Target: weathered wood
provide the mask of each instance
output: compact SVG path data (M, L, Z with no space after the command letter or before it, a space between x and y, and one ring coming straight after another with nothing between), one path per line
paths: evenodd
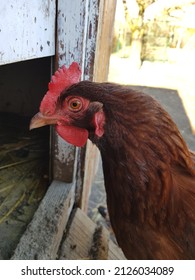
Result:
M68 68L72 61L77 61L81 65L82 63L83 49L83 42L85 22L84 18L85 4L85 0L78 6L78 1L58 0L57 11L57 35L56 46L55 69L65 64ZM73 181L73 176L75 164L75 156L77 153L77 149L73 146L67 143L53 130L52 152L52 156L53 174L54 179L70 183Z
M78 63L82 66L83 55L84 37L84 32L86 23L85 22L85 16L86 0L80 2L78 6L78 0L58 0L57 11L57 29L56 52L56 63L55 68L61 67L64 63L68 67L72 61L76 61Z
M93 80L94 64L95 57L95 53L97 41L97 33L99 21L99 0L88 0L87 2L86 0L85 13L85 24L84 35L83 54L83 58L82 71L83 75L82 79L85 80Z
M109 245L108 243L109 249L108 259L113 260L117 260L117 259L121 260L125 260L126 259L121 249L111 240L109 240Z
M92 79L97 31L98 1L99 0L91 0L93 1L83 0L78 4L78 0L58 0L57 11L57 38L55 67L56 69L64 64L68 67L73 60L79 63L82 70L82 79ZM53 173L54 179L60 180L66 182L70 182L74 181L74 175L76 166L75 161L79 150L64 141L54 132L53 141ZM77 173L79 177L79 171ZM80 181L82 185L82 180L80 180Z
M85 167L84 174L83 187L81 203L80 208L86 213L87 213L88 207L88 202L91 189L91 186L94 179L95 175L97 171L100 155L100 154L97 148L92 142L88 140L86 149L85 154Z
M73 213L72 221L66 234L64 238L66 238L62 244L58 254L59 255L59 259L63 260L94 259L125 259L125 258L120 248L112 242L109 238L109 234L107 230L101 226L99 227L88 217L86 215L83 211L77 208L74 214Z
M74 185L70 184L66 184L57 181L53 181L34 216L32 220L28 226L23 236L22 236L13 256L12 259L20 259L24 260L37 259L56 259L57 253L65 227L69 217L74 201L74 194L75 190Z
M1 0L0 19L0 40L1 44L0 51L0 65L35 58L55 55L55 23L56 1L52 0L34 0L32 5L32 1L18 0Z
M97 41L95 53L94 77L94 81L100 82L107 81L108 74L109 68L109 63L112 45L113 37L114 26L114 22L116 6L116 0L100 0L99 14L98 25Z
M108 246L109 236L109 232L101 225L96 225L96 227L94 231L93 236L91 247L89 253L89 255L90 259L95 260L107 260L108 258L108 253L109 249Z
M53 130L52 147L52 151L53 149L52 155L53 175L53 179L63 181L67 183L70 183L74 181L74 174L75 166L76 162L75 161L77 153L76 148L72 145L71 145L66 142L54 131Z
M97 10L94 18L92 31L93 30L95 31L91 33L97 34L96 42L95 55L95 60L93 61L94 65L93 72L93 81L101 82L107 80L109 67L109 62L111 50L113 34L114 24L115 11L116 7L116 0L100 0L98 8L98 19L97 16ZM86 213L88 206L88 200L93 179L96 172L99 160L99 153L96 147L89 141L88 141L86 149L84 178L82 198L80 208ZM89 73L90 78L92 74Z

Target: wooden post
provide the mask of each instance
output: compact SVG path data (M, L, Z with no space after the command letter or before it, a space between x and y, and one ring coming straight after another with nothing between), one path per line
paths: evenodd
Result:
M107 81L108 74L109 68L109 63L112 44L114 26L114 22L116 5L116 0L100 0L99 9L98 26L96 44L95 54L95 58L93 72L93 81L100 82ZM83 191L81 203L80 208L85 212L87 212L88 206L88 199L93 179L97 170L97 166L99 161L99 153L95 145L88 141L86 149L85 166L83 187Z
M116 5L116 1L118 0L101 0L99 10L98 29L95 54L94 73L93 80L98 82L102 82L107 81L109 68L110 55L111 53L113 37L114 28L114 24Z
M78 2L77 0L58 0L57 15L57 39L55 68L56 69L64 64L68 66L74 61L80 64L82 71L82 79L91 80L93 75L94 57L97 31L98 13L99 8L98 4L98 0L86 0ZM64 141L54 132L53 136L52 147L53 175L54 179L69 183L75 181L74 175L76 174L78 149Z

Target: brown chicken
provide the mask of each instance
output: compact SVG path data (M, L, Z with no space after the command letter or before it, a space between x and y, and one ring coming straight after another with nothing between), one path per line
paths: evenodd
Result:
M134 91L130 87L109 83L98 83L86 81L79 82L80 76L80 70L77 64L73 63L69 69L63 68L58 70L49 85L49 90L41 103L40 112L31 120L31 129L49 124L55 124L57 132L65 140L77 146L83 146L88 138L99 148L102 158L108 209L112 227L119 245L128 259L195 259L195 154L189 151L178 129L166 111L151 97L143 93Z

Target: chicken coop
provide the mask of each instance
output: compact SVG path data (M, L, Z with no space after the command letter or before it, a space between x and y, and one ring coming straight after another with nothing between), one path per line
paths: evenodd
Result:
M65 142L58 136L53 128L46 127L33 131L28 130L30 118L38 111L40 102L47 90L48 83L53 73L64 64L68 67L73 60L80 64L82 71L82 80L105 81L108 73L109 57L111 46L116 0L85 0L81 1L73 0L44 0L26 1L2 0L0 11L0 132L1 136L0 141L0 259L123 259L124 257L120 249L110 240L108 231L104 227L97 225L86 215L87 203L91 185L97 164L97 150L89 141L85 148L77 148Z

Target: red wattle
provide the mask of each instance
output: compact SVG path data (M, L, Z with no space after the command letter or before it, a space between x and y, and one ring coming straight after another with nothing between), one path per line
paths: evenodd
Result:
M59 135L66 141L69 143L78 147L81 147L85 145L87 141L88 137L88 133L89 134L87 130L83 128L80 128L72 126L68 126L56 125L56 130Z

